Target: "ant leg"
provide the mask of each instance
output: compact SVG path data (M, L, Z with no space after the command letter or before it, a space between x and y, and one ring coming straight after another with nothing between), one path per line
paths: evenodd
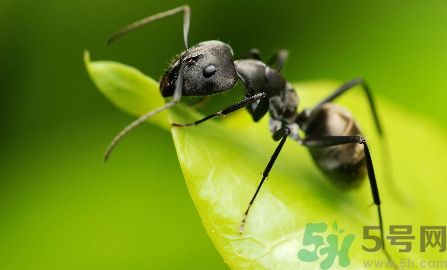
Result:
M381 123L379 119L377 111L372 93L369 87L366 82L363 78L356 78L344 84L337 89L330 95L324 99L319 103L311 109L310 109L308 113L309 117L305 123L311 123L314 118L323 105L334 100L349 90L354 88L356 86L360 85L364 91L368 100L370 106L371 112L373 116L376 128L379 135L381 138L383 135L383 131Z
M259 49L257 48L252 48L248 53L248 57L251 59L260 60L261 62L261 54Z
M272 67L278 71L281 71L284 65L288 58L289 53L287 50L283 49L282 49L278 51L268 60L267 64Z
M257 100L264 98L267 95L264 93L261 93L248 97L241 101L226 108L222 110L209 115L201 119L194 122L188 123L179 124L177 123L172 123L171 126L176 127L184 127L197 125L215 117L224 116L245 107L251 103Z
M179 102L182 96L182 92L183 78L184 74L183 73L186 63L182 63L179 70L179 74L175 84L175 88L172 100L164 105L141 116L135 120L118 133L114 138L107 148L104 157L104 161L107 161L110 155L117 144L131 131L138 126L143 123L152 116L173 106Z
M268 112L269 108L269 98L263 98L256 104L257 103L248 104L246 107L254 122L258 122L259 120L263 118L264 115Z
M402 193L393 180L391 166L392 168L391 161L388 145L388 141L384 135L384 131L381 124L377 111L372 93L366 81L362 78L356 78L344 84L337 89L330 95L324 99L310 110L304 113L308 115L301 126L306 129L308 124L311 123L318 114L318 112L324 104L330 102L334 100L349 90L354 88L356 86L360 85L365 93L369 103L370 108L374 121L377 132L382 142L381 146L382 150L382 156L383 160L382 165L384 172L384 174L387 179L386 183L389 187L401 200L405 199Z
M287 138L291 131L288 127L282 127L274 133L272 137L276 141L281 140L276 148L267 165L263 172L263 176L261 181L258 186L252 198L249 203L248 207L244 213L239 230L242 234L244 231L247 217L250 209L262 186L269 174Z
M378 213L380 229L382 249L388 259L396 265L387 251L385 245L384 237L383 220L381 210L381 203L379 193L372 160L368 146L366 140L361 136L322 136L320 137L305 138L302 142L303 145L307 147L327 147L348 144L353 144L355 143L364 145L364 153L369 181L373 199L375 205L376 205Z
M123 28L112 35L107 41L107 45L111 45L110 44L124 35L134 30L142 27L154 21L158 20L174 15L178 13L183 12L183 36L186 50L188 47L188 35L190 24L190 20L191 10L188 5L184 5L153 15L149 16L133 23Z

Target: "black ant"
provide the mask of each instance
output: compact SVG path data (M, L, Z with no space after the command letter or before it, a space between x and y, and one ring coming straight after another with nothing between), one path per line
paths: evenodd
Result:
M265 180L268 176L287 138L290 137L308 149L318 167L337 185L346 188L357 187L368 174L374 204L377 206L383 250L388 258L391 258L385 249L383 223L380 198L372 161L368 145L355 121L348 111L332 103L337 98L356 86L361 86L367 97L378 134L382 137L383 132L370 89L364 79L356 78L342 85L331 94L312 108L297 113L298 97L292 85L284 78L280 72L288 56L287 50L279 50L268 64L261 61L259 51L255 49L250 51L251 59L234 60L232 48L227 44L215 40L201 42L188 48L188 35L191 11L189 6L185 5L150 16L131 24L117 32L108 41L108 45L127 33L154 21L183 12L183 36L186 50L179 54L159 82L162 97L173 97L163 106L145 114L124 128L112 141L105 154L106 161L116 144L130 131L152 116L177 104L183 96L207 96L231 90L239 80L244 84L246 92L243 100L194 122L181 124L173 123L172 127L184 127L197 125L215 117L224 116L243 108L247 109L256 123L268 113L270 114L270 129L273 139L279 143L264 170L262 178L242 218L239 233L243 233L249 211ZM300 129L306 135L303 139L299 134Z

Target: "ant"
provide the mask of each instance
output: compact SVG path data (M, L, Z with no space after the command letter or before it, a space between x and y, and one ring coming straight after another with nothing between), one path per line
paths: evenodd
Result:
M347 110L331 102L356 86L360 86L366 95L378 134L383 138L383 133L372 94L364 78L356 78L342 85L330 95L311 108L298 112L297 110L299 99L292 85L281 75L281 70L288 57L287 50L279 50L268 63L261 62L259 50L255 49L250 50L250 59L234 60L232 48L228 44L214 40L201 42L188 48L188 38L191 10L188 4L144 18L125 27L114 34L107 42L109 44L126 34L151 22L183 12L183 35L185 50L179 54L162 77L160 83L160 92L163 97L173 97L165 105L141 116L119 132L107 148L104 158L107 160L117 143L129 132L152 116L177 104L183 96L206 96L228 91L241 81L246 90L244 99L222 110L191 123L171 123L172 127L188 127L198 125L215 117L225 116L245 107L256 123L269 113L270 117L269 125L273 140L279 142L262 174L262 178L243 215L239 231L243 233L249 212L263 184L270 172L288 137L290 137L309 149L310 154L318 167L334 184L343 188L356 188L368 174L373 200L378 212L382 248L388 258L391 258L385 248L381 203L372 160L368 145L356 122ZM303 139L299 133L300 129L306 135Z

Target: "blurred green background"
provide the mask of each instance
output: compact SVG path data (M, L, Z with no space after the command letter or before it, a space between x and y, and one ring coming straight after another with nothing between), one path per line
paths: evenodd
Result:
M0 109L1 113L0 212L0 269L228 269L205 233L185 186L169 133L148 125L133 132L117 149L108 165L102 162L103 151L116 132L132 119L114 108L97 90L86 74L82 61L82 51L89 48L93 59L112 59L135 66L157 79L166 68L169 60L182 49L181 21L179 17L159 22L128 36L110 47L105 46L105 39L117 29L139 18L180 5L186 2L141 0L117 1L4 1L0 2ZM321 79L336 79L342 81L361 75L367 78L374 92L416 113L428 115L447 129L446 91L447 51L447 1L440 0L412 1L328 1L214 1L188 1L192 8L191 43L209 39L218 39L231 44L238 58L252 47L258 47L267 58L278 48L289 48L290 58L284 72L290 81Z

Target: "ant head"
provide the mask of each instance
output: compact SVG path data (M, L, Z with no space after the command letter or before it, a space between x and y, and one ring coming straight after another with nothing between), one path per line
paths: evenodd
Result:
M233 53L230 46L220 41L204 41L188 49L182 53L176 58L162 78L160 84L160 90L163 97L168 97L173 95L178 74L181 64L185 63L183 75L183 82L182 95L187 96L201 96L219 93L233 88L238 79L233 60Z

